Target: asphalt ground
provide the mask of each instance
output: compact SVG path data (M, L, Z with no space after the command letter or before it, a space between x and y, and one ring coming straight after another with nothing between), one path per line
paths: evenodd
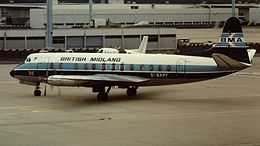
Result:
M48 95L45 97L34 97L32 94L34 87L18 84L17 80L11 78L8 72L16 65L0 65L0 146L113 146L204 146L260 146L260 58L255 58L253 67L238 73L225 77L219 79L190 84L140 88L137 96L131 98L126 96L125 90L113 89L110 94L111 99L106 102L100 102L96 101L96 94L91 93L91 89L85 88L55 88L47 87Z

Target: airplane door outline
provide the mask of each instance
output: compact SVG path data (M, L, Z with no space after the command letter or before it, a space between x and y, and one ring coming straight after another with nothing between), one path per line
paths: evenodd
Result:
M178 59L176 62L176 73L185 73L186 69L186 59Z

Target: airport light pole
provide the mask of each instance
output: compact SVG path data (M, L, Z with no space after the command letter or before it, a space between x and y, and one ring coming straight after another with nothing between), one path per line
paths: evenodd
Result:
M232 17L235 17L235 0L232 0Z
M52 43L53 45L53 36L52 38L53 32L53 5L52 0L47 0L47 28L46 32L47 30L46 48L49 49L53 47Z
M93 23L92 19L93 21L93 0L89 0L89 24L90 28L92 24L93 26L92 22Z

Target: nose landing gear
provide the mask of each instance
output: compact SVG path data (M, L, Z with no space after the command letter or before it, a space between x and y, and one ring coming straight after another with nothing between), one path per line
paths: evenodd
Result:
M35 95L33 96L41 96L41 91L39 86L36 86L36 87L33 94Z

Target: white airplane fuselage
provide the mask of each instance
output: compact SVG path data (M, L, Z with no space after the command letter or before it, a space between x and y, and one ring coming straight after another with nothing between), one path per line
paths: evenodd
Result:
M250 49L244 41L243 32L239 20L235 17L231 17L226 22L221 35L220 42L207 50L208 57L201 57L178 55L154 54L145 54L146 46L149 37L144 37L142 42L139 47L137 54L103 53L36 53L28 56L24 64L18 66L11 71L10 75L20 80L21 83L37 86L34 92L34 96L41 96L40 86L39 88L40 83L46 83L55 86L75 86L92 87L94 92L98 92L97 99L100 100L108 100L108 94L112 86L117 86L121 88L127 88L127 95L132 96L136 95L138 87L145 86L153 86L175 84L187 83L217 78L239 71L251 66L253 57L256 51L255 49Z
M15 77L20 80L26 82L47 82L48 77L54 75L81 75L106 74L111 74L133 76L139 77L147 79L146 81L137 83L132 83L133 85L144 86L162 85L186 83L220 77L238 71L236 70L224 70L219 68L213 58L176 55L148 54L113 54L91 53L37 53L29 55L24 64L17 67L14 70ZM91 86L93 85L78 81L74 86ZM115 86L122 84L118 81ZM122 83L123 86L126 83ZM73 87L73 84L69 85Z

